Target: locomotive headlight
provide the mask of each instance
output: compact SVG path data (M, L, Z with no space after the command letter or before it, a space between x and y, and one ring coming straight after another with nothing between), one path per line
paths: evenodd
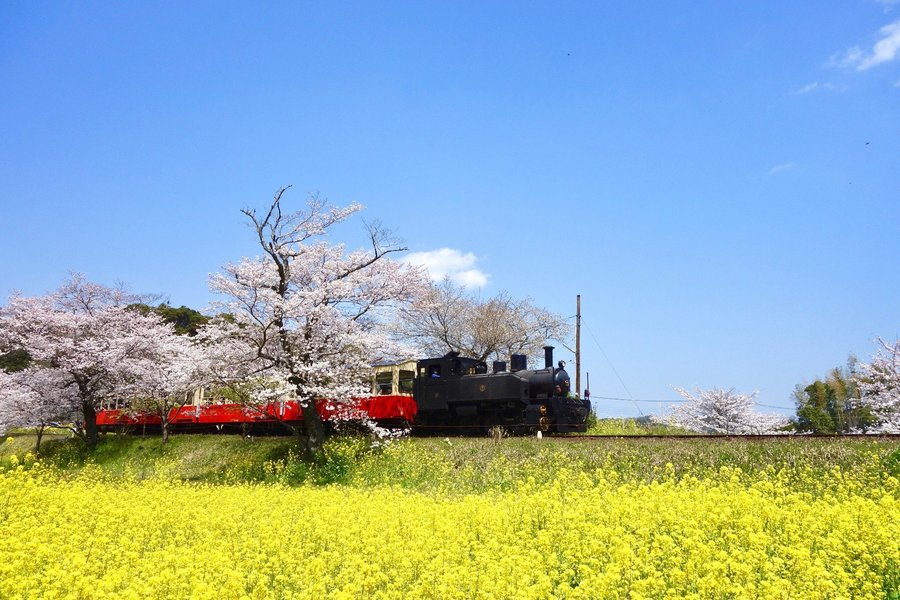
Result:
M541 405L539 409L540 414L542 415L546 415L547 413L547 409L546 405Z

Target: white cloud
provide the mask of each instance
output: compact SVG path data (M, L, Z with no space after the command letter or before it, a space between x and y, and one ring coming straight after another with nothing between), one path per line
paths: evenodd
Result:
M866 52L857 47L853 47L847 50L843 55L839 54L833 55L828 62L829 67L854 68L860 71L867 70L877 65L893 61L900 52L900 19L882 27L879 31L881 38L873 46L871 52Z
M863 58L863 51L858 47L854 46L843 53L836 53L830 57L826 64L827 67L836 68L848 68L856 66Z
M791 170L795 167L793 162L787 162L773 167L768 171L768 176L773 176L777 174Z
M891 61L895 58L900 50L900 20L898 20L880 29L880 33L884 36L874 45L872 54L862 61L857 68L859 70L865 70L882 63Z
M847 89L843 86L836 85L828 82L822 83L816 81L801 87L791 92L792 95L800 95L822 90L823 91L842 92Z
M458 250L449 248L441 248L436 250L421 252L414 252L405 256L402 260L407 263L423 266L434 281L439 281L447 277L454 282L469 288L477 288L484 287L488 281L488 275L479 269L475 267L478 259L472 252L464 253Z

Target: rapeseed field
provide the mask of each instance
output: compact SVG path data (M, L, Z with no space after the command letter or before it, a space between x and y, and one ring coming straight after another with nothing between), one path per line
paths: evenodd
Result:
M467 469L420 445L399 444L359 459L380 463L339 485L287 485L279 479L291 466L279 460L266 465L269 482L192 483L167 475L163 467L151 477L113 476L91 465L69 473L26 457L8 457L0 470L0 598L434 598L886 598L900 594L900 483L878 454L853 468L780 465L702 467L664 464L636 477L610 463L575 469L554 452L539 451L519 466L501 452L479 469L481 489L454 481L454 474ZM437 485L403 486L396 483L422 477L438 472Z

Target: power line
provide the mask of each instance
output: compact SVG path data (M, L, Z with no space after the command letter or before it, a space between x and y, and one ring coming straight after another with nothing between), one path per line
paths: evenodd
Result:
M754 404L761 407L772 408L786 410L793 410L796 408L794 407L786 407L774 405L764 404L755 402Z
M648 400L629 398L612 397L592 395L592 393L591 398L616 401L630 402L653 403L682 403L689 402L686 400Z
M584 318L582 316L582 323L589 333L603 356L618 380L629 396L637 409L640 415L643 416L643 412L641 410L639 405L634 400L633 395L613 365L597 339L595 335L588 325L584 322Z
M689 400L683 399L663 400L626 398L592 395L591 399L600 399L605 400L626 402L639 403L670 404L681 404L689 402ZM789 407L766 404L754 402L755 406L785 410L793 410L793 407Z
M686 400L649 400L635 399L633 395L623 380L600 344L596 336L587 324L582 315L582 324L588 332L616 377L619 382L625 390L629 397L627 398L610 397L591 395L592 398L633 403L643 417L643 414L638 403L675 404L689 402ZM754 402L754 406L784 410L794 410L794 407L787 407Z

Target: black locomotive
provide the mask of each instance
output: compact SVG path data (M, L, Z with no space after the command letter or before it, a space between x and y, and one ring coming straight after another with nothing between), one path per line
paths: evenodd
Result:
M584 432L590 409L590 401L574 397L570 392L570 379L561 360L557 367L553 367L553 346L545 346L545 368L528 370L526 355L513 354L508 372L505 361L494 361L490 373L486 363L451 352L440 358L425 359L417 362L417 374L414 385L414 395L418 410L414 425L426 428L449 426L456 428L479 428L501 426L513 432L541 431L546 432Z

